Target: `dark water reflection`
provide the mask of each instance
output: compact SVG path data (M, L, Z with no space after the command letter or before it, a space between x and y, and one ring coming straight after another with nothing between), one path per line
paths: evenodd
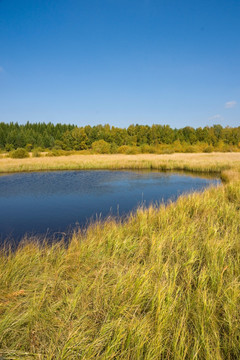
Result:
M219 179L173 173L133 171L68 171L13 174L0 176L0 241L8 240L18 242L25 233L32 234L52 234L60 232L65 232L79 224L84 227L89 220L101 216L103 218L111 214L115 216L127 214L143 203L147 206L151 203L176 199L182 193L201 190L210 185L219 183Z

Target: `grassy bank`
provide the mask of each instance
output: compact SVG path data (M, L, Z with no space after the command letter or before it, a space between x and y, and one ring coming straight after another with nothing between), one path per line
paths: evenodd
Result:
M62 243L50 246L39 246L32 241L11 254L0 253L0 353L7 359L177 359L240 359L240 325L240 291L239 287L240 267L240 183L236 183L209 189L203 193L180 198L176 203L156 209L152 207L147 210L140 210L126 222L119 225L113 220L91 226L84 234L78 233L74 235L67 250Z
M16 159L4 158L0 159L0 173L31 171L56 170L101 169L148 169L171 170L183 170L205 172L219 172L230 169L240 170L240 153L218 153L204 154L200 153L196 154L182 154L163 155L146 154L140 155L77 155L54 157L44 157L36 158Z
M175 203L158 208L140 209L125 222L119 223L112 220L91 225L85 232L74 234L67 249L63 243L40 246L35 239L29 239L14 253L0 252L0 354L6 359L145 359L149 360L170 359L178 360L187 359L240 359L240 283L240 205L239 158L234 154L224 154L220 157L212 154L177 155L172 156L122 157L115 156L87 157L83 164L79 158L70 160L71 167L77 164L83 168L134 168L161 168L164 164L170 169L189 167L187 170L208 171L222 171L222 175L230 182L226 185L208 189L201 194L192 194L181 198ZM29 166L28 171L34 163L23 162L24 167ZM59 165L63 165L60 159L51 159ZM50 166L57 166L53 161ZM19 166L19 159L15 166Z

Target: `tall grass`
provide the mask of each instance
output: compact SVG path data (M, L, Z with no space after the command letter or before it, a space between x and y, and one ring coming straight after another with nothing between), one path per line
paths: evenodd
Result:
M176 203L145 209L140 209L125 222L119 223L111 219L103 223L95 223L85 231L75 233L66 248L64 242L51 245L41 245L34 241L27 241L14 252L3 250L0 256L0 354L7 359L143 359L151 360L168 359L182 360L187 359L240 359L240 289L239 285L240 271L240 182L236 182L210 189L202 193L180 197Z
M55 170L69 170L92 169L146 169L169 170L183 170L203 172L217 172L219 173L224 170L228 170L232 168L240 171L240 153L231 153L191 154L180 154L160 155L152 154L130 155L121 154L115 155L77 155L50 157L41 157L22 159L12 159L6 158L0 159L0 173L30 171Z

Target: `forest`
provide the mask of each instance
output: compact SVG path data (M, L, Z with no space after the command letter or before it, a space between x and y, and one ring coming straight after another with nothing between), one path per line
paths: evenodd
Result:
M72 125L47 123L32 123L28 122L23 125L16 123L8 123L0 122L0 150L7 152L20 148L23 148L30 152L35 149L46 150L64 150L68 151L91 150L97 153L136 153L140 152L153 153L189 152L234 151L240 151L240 127L224 127L218 125L194 128L189 126L178 129L173 129L168 125L163 125L155 124L151 126L147 125L131 125L126 128L115 127L108 124L93 126L88 125L83 127Z

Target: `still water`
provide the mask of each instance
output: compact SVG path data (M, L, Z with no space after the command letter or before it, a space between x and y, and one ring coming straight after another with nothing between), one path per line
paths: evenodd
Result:
M18 242L25 234L34 235L39 234L59 237L61 233L65 233L77 226L85 226L91 221L111 215L116 216L126 215L140 205L148 206L149 204L164 201L174 200L182 193L202 190L208 186L217 184L221 181L216 178L208 178L183 174L158 172L128 171L72 171L25 173L0 176L0 241Z

